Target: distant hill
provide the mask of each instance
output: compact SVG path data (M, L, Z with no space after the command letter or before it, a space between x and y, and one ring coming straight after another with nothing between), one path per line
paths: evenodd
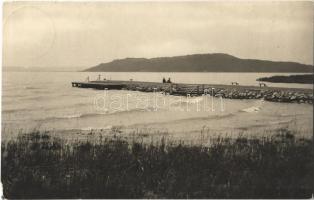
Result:
M153 58L149 59L143 58L129 58L113 60L112 62L102 63L96 66L89 68L83 71L104 72L313 72L313 66L292 62L279 62L251 59L242 59L226 54L216 53L214 54L198 54L182 56Z

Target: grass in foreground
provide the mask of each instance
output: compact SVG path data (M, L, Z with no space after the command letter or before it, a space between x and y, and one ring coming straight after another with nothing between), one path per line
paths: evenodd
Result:
M195 146L188 146L181 144L165 145L162 139L159 145L151 145L135 142L127 142L122 139L103 138L96 143L90 141L76 142L69 144L60 139L51 137L47 134L36 132L20 136L15 140L2 144L2 181L5 198L310 198L314 190L314 165L313 144L310 140L294 138L293 134L285 131L275 137L259 139L238 138L238 139L218 138L211 147Z

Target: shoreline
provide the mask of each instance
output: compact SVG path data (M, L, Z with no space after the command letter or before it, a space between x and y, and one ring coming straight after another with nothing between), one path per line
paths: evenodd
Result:
M260 81L274 83L290 83L307 84L313 84L314 76L314 74L300 74L296 75L290 75L288 76L278 75L267 77L258 78L257 81Z
M150 144L154 141L164 140L170 143L178 143L196 145L203 145L208 146L212 140L219 138L232 138L245 137L249 139L260 139L273 136L282 130L290 132L294 132L294 136L297 138L302 138L311 139L313 130L311 127L303 129L300 124L295 124L288 121L286 122L270 124L267 126L263 126L255 125L247 127L241 127L227 128L223 130L216 129L213 127L204 125L199 127L198 129L193 129L187 130L180 128L158 127L142 125L120 126L119 125L101 128L79 129L74 128L70 129L42 129L8 130L2 130L3 132L1 138L2 142L7 143L7 142L16 140L21 135L26 135L33 132L42 132L56 138L58 138L71 143L78 141L85 141L96 142L101 138L121 138L130 142L134 141L138 142L142 142L146 144Z

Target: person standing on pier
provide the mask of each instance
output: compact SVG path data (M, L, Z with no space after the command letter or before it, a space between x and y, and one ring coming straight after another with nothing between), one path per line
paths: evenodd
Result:
M166 83L166 78L165 80L164 76L162 82L165 83Z

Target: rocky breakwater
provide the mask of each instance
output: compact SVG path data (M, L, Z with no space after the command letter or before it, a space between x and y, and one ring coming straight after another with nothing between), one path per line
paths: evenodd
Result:
M203 85L191 84L175 84L149 83L139 83L127 84L124 89L131 90L146 92L163 92L172 95L187 96L185 95L196 96L200 96L204 94L208 94L217 97L232 99L264 99L267 101L277 102L300 103L304 103L313 104L313 90L309 89L282 88L269 87L265 87L243 86L219 85L209 85L201 84Z
M221 96L221 97L225 98L234 99L262 99L262 98L268 101L277 102L281 102L302 103L307 103L312 104L313 102L313 93L309 92L296 91L292 91L286 90L288 91L268 89L266 90L250 90L248 89L243 91L235 89L216 89L218 90L214 90L213 95L217 97Z

